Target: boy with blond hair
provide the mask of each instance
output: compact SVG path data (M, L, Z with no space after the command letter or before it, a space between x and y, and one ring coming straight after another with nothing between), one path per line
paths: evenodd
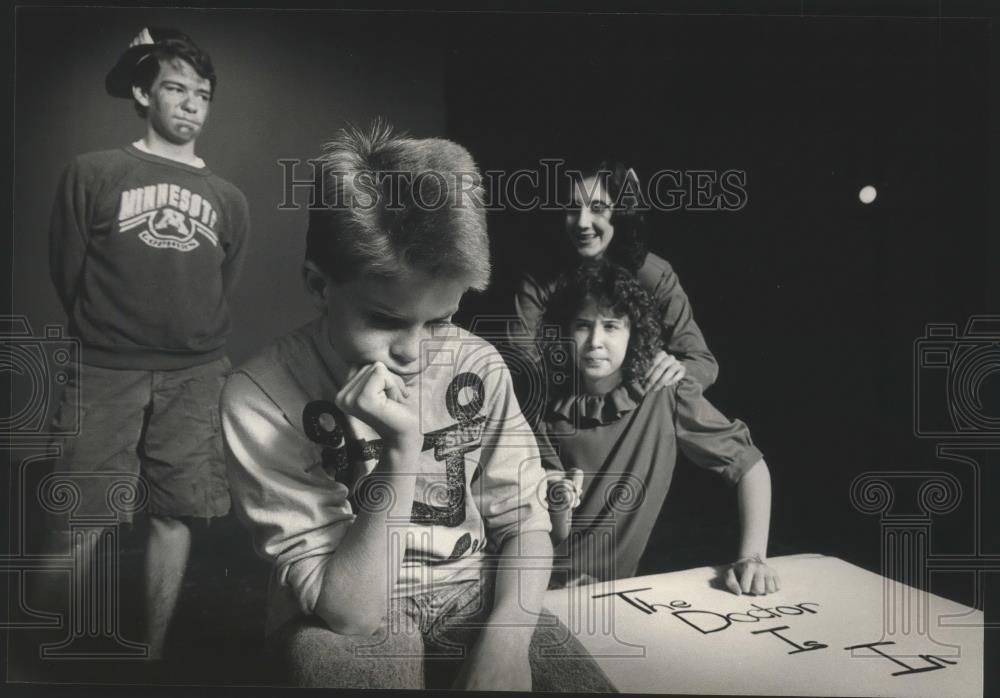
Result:
M432 685L471 689L610 691L608 680L563 626L540 607L551 568L550 522L537 446L516 402L507 368L491 344L449 324L465 291L487 287L490 268L484 209L475 165L465 148L446 140L401 138L377 123L368 133L349 128L327 146L316 183L323 203L311 209L303 276L321 316L262 351L230 377L221 400L234 506L254 534L257 550L273 564L266 631L289 681L297 685L366 688L419 688Z

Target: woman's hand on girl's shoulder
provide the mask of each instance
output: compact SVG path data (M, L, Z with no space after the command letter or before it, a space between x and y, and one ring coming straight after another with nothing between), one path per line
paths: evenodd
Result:
M575 510L581 503L584 474L580 468L571 468L566 471L555 471L547 474L547 498L550 511Z
M686 367L680 360L661 349L653 358L651 364L644 377L644 386L648 392L656 391L679 382L686 374Z

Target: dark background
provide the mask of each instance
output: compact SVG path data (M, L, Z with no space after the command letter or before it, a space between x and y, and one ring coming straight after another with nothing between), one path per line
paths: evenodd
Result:
M747 420L774 473L774 544L834 554L877 569L880 551L877 520L860 514L849 504L849 485L859 473L878 470L916 470L937 467L933 445L913 437L914 341L924 335L926 322L964 322L970 313L987 312L991 235L988 223L989 31L984 19L934 21L895 18L623 16L478 17L468 20L449 54L446 88L448 134L469 147L486 169L538 168L539 158L601 159L606 153L633 165L641 175L659 170L745 170L748 202L740 211L684 211L651 213L651 249L672 263L689 295L699 324L720 363L720 379L707 394L725 413ZM499 274L488 296L475 300L476 310L498 311L512 298L512 284L523 265L564 252L560 214L500 212L490 222ZM651 570L672 557L688 522L730 517L734 510L725 491L684 468L663 516L675 524L661 532L672 542L645 557ZM984 413L1000 414L1000 371L983 378ZM880 194L868 207L859 201L858 191L870 183Z
M933 519L932 554L1000 554L988 513L975 518L974 501L995 502L997 450L982 450L980 482L971 467L936 456L937 440L914 434L914 389L924 390L922 407L944 416L948 397L941 373L915 369L915 345L931 321L963 325L971 315L997 312L996 182L989 178L996 148L995 89L996 52L986 18L459 13L410 14L326 12L21 9L17 12L12 307L36 328L65 322L46 273L47 220L60 168L77 152L115 147L139 138L143 127L127 102L105 96L102 77L132 36L145 24L179 25L210 51L221 79L209 122L197 148L211 168L248 194L254 231L251 252L233 306L236 329L230 345L234 363L312 316L297 274L304 247L305 210L284 211L280 158L309 158L345 119L362 123L378 114L418 136L447 136L468 147L483 170L536 169L542 158L616 157L632 164L643 178L660 169L745 170L748 202L740 211L662 212L651 215L651 247L677 270L721 371L708 396L724 413L747 421L771 468L774 485L771 553L830 553L879 572L882 538L879 517L858 512L848 495L855 476L873 471L954 473L964 488L956 510ZM681 468L640 571L652 572L723 562L736 553L735 496L695 468ZM226 599L233 610L210 613L204 642L182 648L196 656L202 646L233 641L251 653L260 624L263 574L238 523L228 520L201 535L188 598ZM558 213L499 211L490 216L496 280L488 293L466 299L461 317L510 312L512 285L524 265L563 252ZM973 574L933 576L933 590L971 604L977 601ZM1000 415L1000 372L982 377L983 414ZM202 601L189 601L177 635L204 624ZM227 671L199 674L198 681L230 681L247 668L235 654ZM919 512L915 486L899 490L893 513ZM868 183L879 190L873 205L860 204L857 192ZM136 561L141 551L141 520L128 541ZM994 594L998 579L983 576Z

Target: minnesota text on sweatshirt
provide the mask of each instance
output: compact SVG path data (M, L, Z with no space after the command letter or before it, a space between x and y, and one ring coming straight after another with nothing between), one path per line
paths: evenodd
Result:
M84 343L83 361L102 367L169 370L195 365L221 357L231 327L226 296L236 280L244 255L250 220L245 196L234 186L203 168L192 167L129 147L80 155L68 166L60 182L50 228L50 271L72 331Z

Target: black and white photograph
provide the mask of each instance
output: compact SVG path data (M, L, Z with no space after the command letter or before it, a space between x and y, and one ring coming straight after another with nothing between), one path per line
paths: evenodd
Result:
M0 543L0 670L4 695L294 695L305 689L934 698L998 696L1000 436L1000 52L995 7L984 0L710 2L390 6L23 4L8 7L6 186L8 282L0 338L5 466Z

